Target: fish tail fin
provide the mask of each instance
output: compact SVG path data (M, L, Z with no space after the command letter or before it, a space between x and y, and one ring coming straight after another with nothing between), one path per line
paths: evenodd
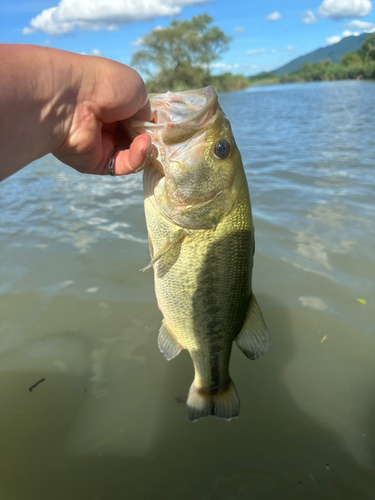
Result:
M186 409L187 419L190 421L196 421L201 418L211 415L221 419L230 420L237 417L239 413L240 405L239 398L234 384L231 379L229 383L226 387L215 394L209 394L204 388L197 386L195 382L191 385L186 405Z

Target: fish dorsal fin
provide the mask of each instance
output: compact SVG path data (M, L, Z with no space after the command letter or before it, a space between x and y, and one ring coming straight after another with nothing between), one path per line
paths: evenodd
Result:
M180 229L173 234L170 239L167 240L164 244L159 250L148 265L142 269L141 268L142 273L151 267L164 255L173 247L173 245L177 243L184 237L185 233L183 229Z
M252 294L242 329L235 339L238 346L244 353L249 358L254 360L263 355L268 350L269 344L269 337L267 327L254 295Z
M160 351L165 357L168 361L172 359L178 355L182 349L181 345L180 345L170 333L165 325L164 320L163 321L159 331L158 342L158 346Z

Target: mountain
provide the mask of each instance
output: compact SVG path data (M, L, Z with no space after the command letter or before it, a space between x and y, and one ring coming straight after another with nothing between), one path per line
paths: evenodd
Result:
M358 50L361 46L362 42L371 34L368 33L364 33L358 36L351 36L343 38L340 42L316 50L293 60L277 69L272 71L272 73L282 76L281 75L299 70L300 68L305 62L316 63L323 60L330 59L334 63L338 63L347 52Z

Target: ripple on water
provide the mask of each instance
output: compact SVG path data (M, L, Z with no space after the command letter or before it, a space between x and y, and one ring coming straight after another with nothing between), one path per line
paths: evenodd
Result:
M248 91L221 95L220 102L231 123L242 155L251 194L256 232L254 289L270 331L271 343L269 354L252 364L234 347L231 368L241 399L241 416L234 422L226 423L211 419L192 426L185 421L183 405L179 405L191 382L192 366L184 353L169 365L157 350L157 333L162 319L154 297L152 272L139 272L149 261L141 176L114 178L79 175L49 155L0 184L0 321L1 387L0 438L5 482L9 478L9 489L2 498L40 498L40 484L46 498L94 498L148 498L163 490L165 498L287 498L297 489L308 498L374 498L374 462L375 256L374 162L375 154L375 85L363 82L336 82L252 88ZM31 394L27 389L41 379L46 379Z

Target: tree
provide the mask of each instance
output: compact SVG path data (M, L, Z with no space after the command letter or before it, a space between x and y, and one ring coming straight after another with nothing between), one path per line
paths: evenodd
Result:
M361 47L358 51L357 49L357 54L361 57L362 61L366 63L375 60L375 33L365 39L362 43Z
M331 60L327 59L327 60L317 62L319 63L312 64L306 61L303 65L295 74L300 76L303 81L320 81L329 80L329 73L333 66Z
M345 66L361 66L363 62L360 56L357 52L349 52L345 54L341 60L341 64Z
M375 33L374 33L363 41L362 46L360 50L362 49L364 53L365 54L364 59L365 62L374 61L375 59Z
M180 90L187 88L201 87L208 84L210 79L209 65L220 57L221 53L228 49L230 38L216 26L211 26L213 19L207 14L202 14L185 21L173 20L167 28L155 28L150 33L143 37L140 43L144 48L138 51L133 55L131 64L147 74L151 78L147 83L150 91Z

